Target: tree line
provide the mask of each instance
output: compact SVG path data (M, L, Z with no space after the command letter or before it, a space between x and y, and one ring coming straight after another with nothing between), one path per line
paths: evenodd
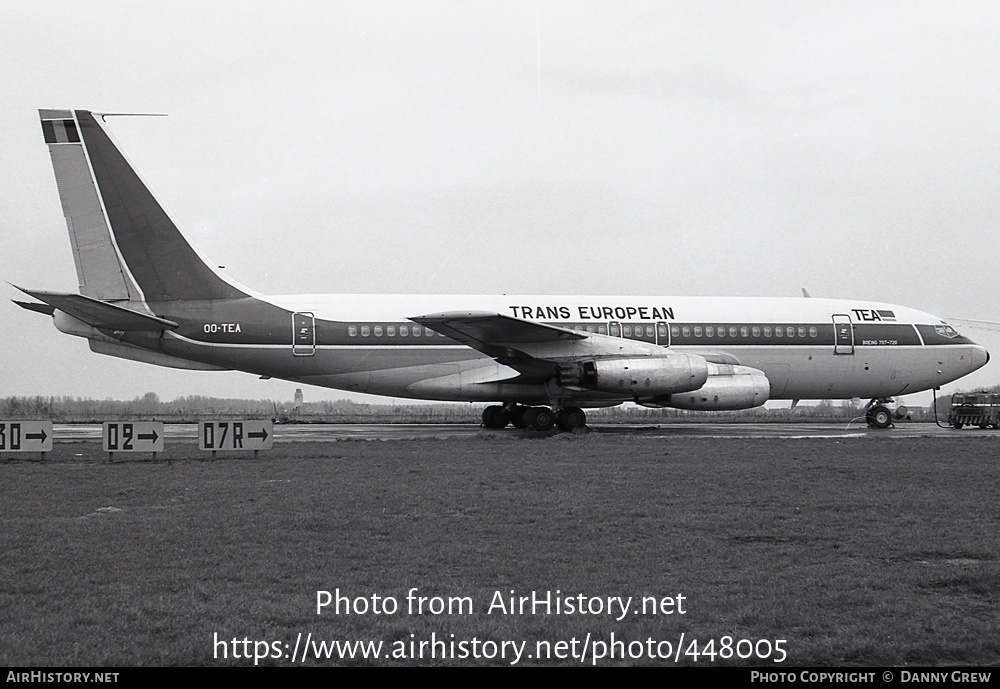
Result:
M222 417L269 418L279 423L478 423L485 405L464 403L436 404L419 403L369 404L343 399L296 404L286 401L185 396L165 402L153 391L130 400L98 399L76 397L14 396L0 398L0 419L44 418L63 423L95 423L107 420L143 418L180 423L193 423L203 419ZM863 400L824 400L791 408L763 408L726 412L702 412L671 409L652 409L630 404L615 407L587 410L588 418L596 423L659 423L701 420L723 422L845 422L862 417ZM909 406L909 417L915 421L933 421L933 409ZM946 418L951 396L939 397L939 415Z

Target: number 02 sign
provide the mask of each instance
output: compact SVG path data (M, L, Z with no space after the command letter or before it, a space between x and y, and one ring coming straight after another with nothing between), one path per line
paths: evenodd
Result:
M162 452L164 449L163 422L135 421L137 422L103 422L102 427L102 448L104 452Z

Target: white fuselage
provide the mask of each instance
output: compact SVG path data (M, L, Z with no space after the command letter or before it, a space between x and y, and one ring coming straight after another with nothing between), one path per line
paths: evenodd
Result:
M727 297L627 297L432 295L295 295L257 298L295 314L305 314L316 330L294 354L290 328L287 341L249 342L242 336L248 325L235 320L206 323L195 336L165 335L185 342L178 356L316 385L389 396L455 400L497 400L516 394L507 382L517 377L516 371L471 348L417 326L408 318L436 312L471 310L495 313L594 334L597 341L621 337L652 353L660 348L716 357L763 371L770 382L771 399L879 398L920 391L948 383L986 364L987 351L958 334L937 317L902 306L857 300Z

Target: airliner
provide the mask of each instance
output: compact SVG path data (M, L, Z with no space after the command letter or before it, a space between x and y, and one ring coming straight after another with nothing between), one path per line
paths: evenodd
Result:
M694 410L736 410L757 407L769 400L867 398L868 425L881 428L892 425L892 398L947 384L987 364L989 353L940 318L904 306L858 299L649 296L316 295L264 296L236 283L201 258L158 201L110 134L105 115L85 110L43 109L39 111L44 141L48 145L77 271L79 294L18 288L34 300L16 304L51 317L60 332L85 338L93 352L162 366L209 371L235 370L307 384L363 393L413 399L488 402L482 417L484 427L572 431L586 426L585 409L633 403L649 407Z

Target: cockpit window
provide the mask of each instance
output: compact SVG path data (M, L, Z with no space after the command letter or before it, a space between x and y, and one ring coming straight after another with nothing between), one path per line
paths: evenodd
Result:
M935 332L940 335L947 338L951 339L961 336L952 326L945 324L940 325L935 325Z

